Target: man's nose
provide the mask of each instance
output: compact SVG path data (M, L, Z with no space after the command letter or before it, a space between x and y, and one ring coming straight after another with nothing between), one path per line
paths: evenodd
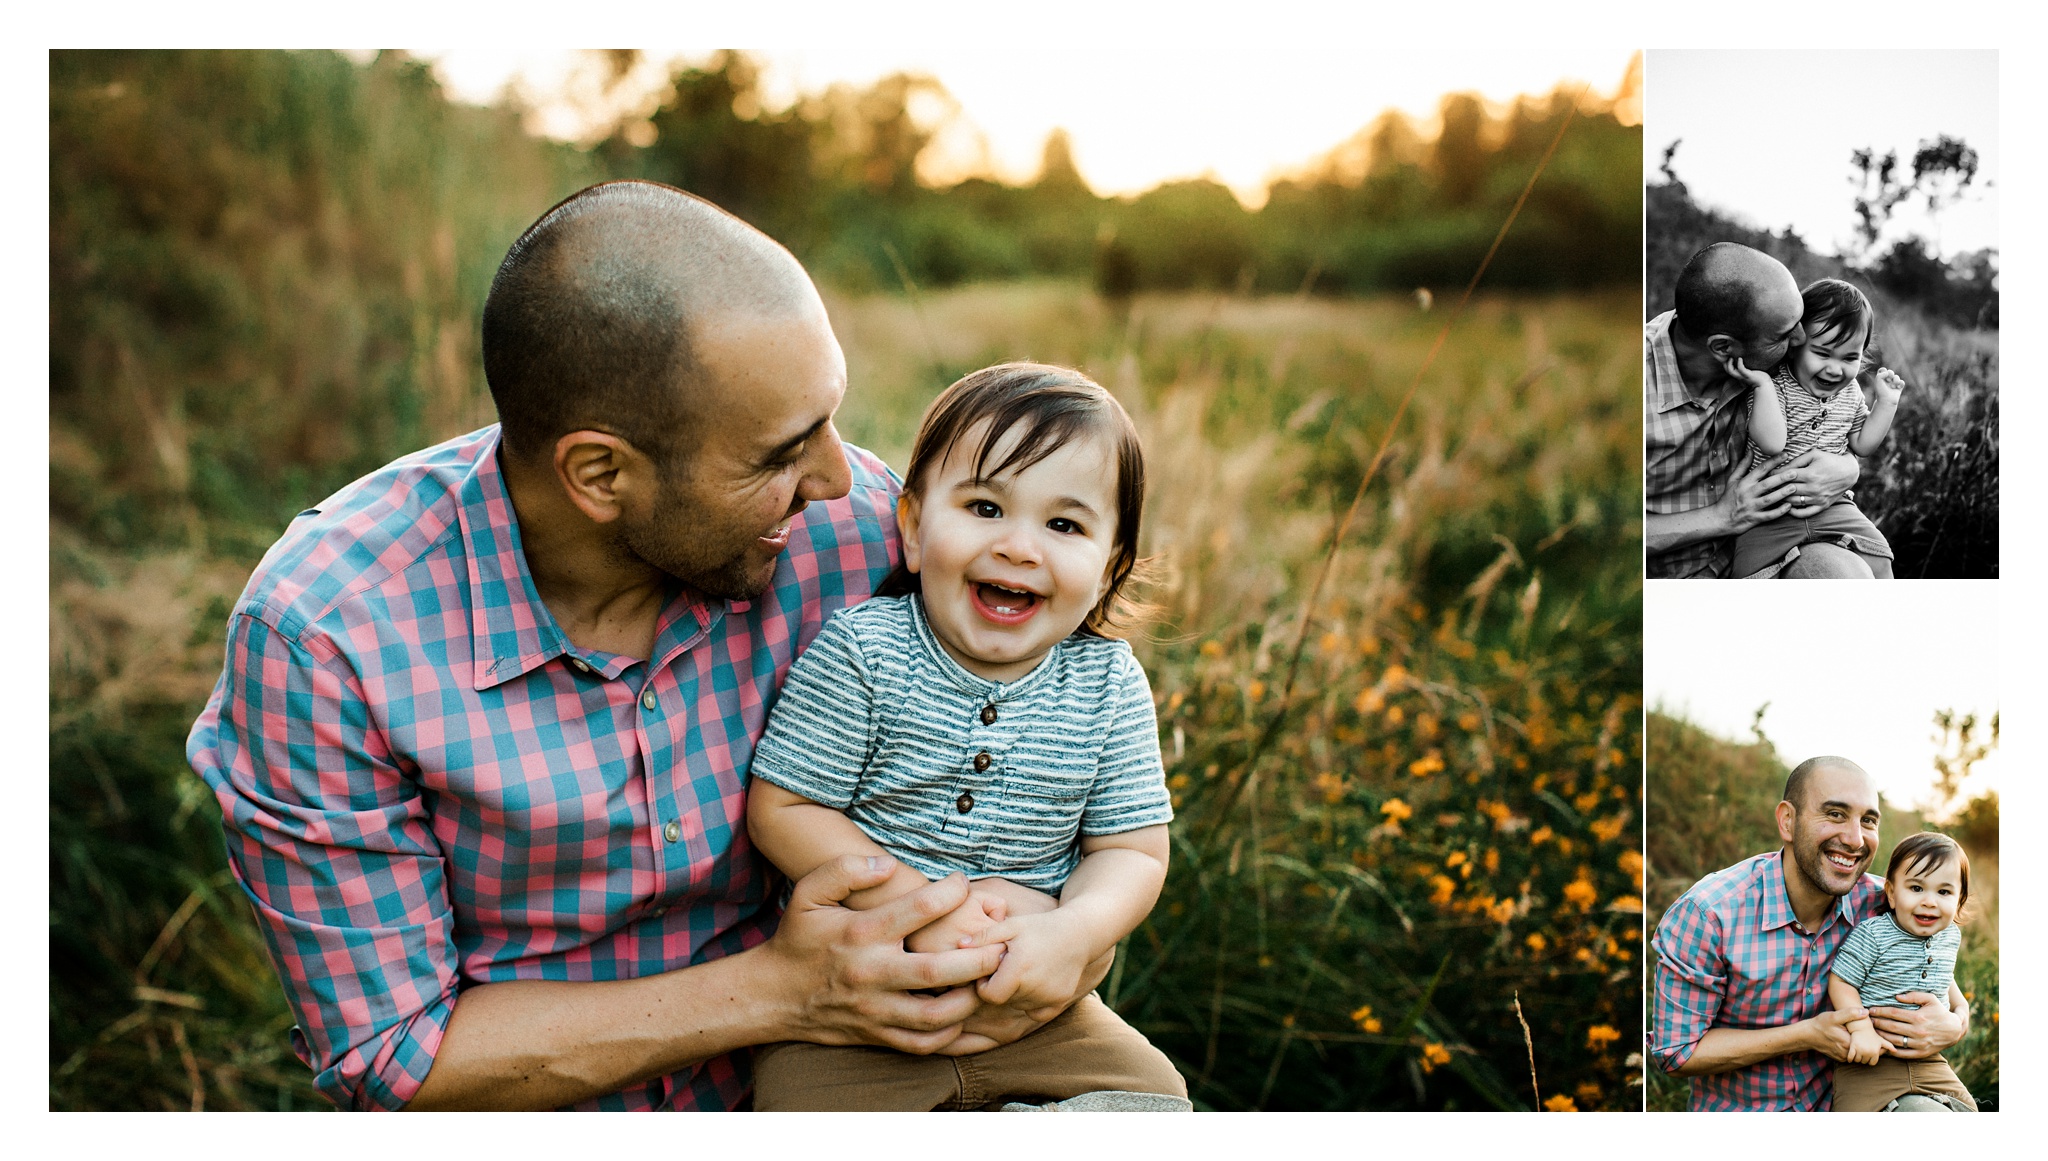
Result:
M806 454L805 471L797 489L797 497L805 501L825 501L845 497L851 490L851 472L842 442L834 426L828 422L814 437Z

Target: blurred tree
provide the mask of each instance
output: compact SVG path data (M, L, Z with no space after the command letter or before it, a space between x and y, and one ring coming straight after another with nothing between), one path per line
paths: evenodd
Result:
M1481 140L1481 134L1487 119L1485 108L1477 95L1462 93L1445 96L1439 106L1440 129L1431 154L1432 164L1437 176L1441 195L1448 204L1459 207L1468 204L1477 192L1484 177L1486 151Z
M1954 821L1970 795L1968 781L1973 768L1998 748L2000 717L1995 711L1986 724L1973 712L1961 714L1947 708L1936 712L1932 720L1937 732L1931 737L1938 747L1933 762L1936 773L1933 795L1926 813L1936 821Z

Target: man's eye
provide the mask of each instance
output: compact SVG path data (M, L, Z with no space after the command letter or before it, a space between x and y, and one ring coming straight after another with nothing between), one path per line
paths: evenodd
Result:
M984 500L975 500L968 503L967 509L976 516L993 520L1001 515L1001 508L992 501Z

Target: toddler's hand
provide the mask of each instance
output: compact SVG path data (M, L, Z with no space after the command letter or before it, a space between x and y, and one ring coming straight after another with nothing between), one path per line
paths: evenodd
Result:
M1852 1033L1848 1059L1854 1063L1866 1065L1876 1065L1889 1046L1873 1027Z
M992 927L977 940L978 944L1006 942L1006 952L997 971L976 986L984 1002L1030 1013L1047 1008L1058 1010L1072 1003L1081 989L1081 980L1093 957L1060 918L1058 910L1041 914L1015 917Z
M1869 386L1874 396L1879 400L1895 404L1900 400L1906 388L1905 382L1897 373L1886 367L1880 367L1869 376Z
M984 941L978 938L1008 917L1008 906L1005 900L992 893L976 890L955 910L911 934L905 941L907 950L914 952L950 951L963 946L980 946Z
M1772 378L1765 372L1748 367L1739 355L1720 360L1724 372L1739 381L1745 382L1761 390L1772 390Z

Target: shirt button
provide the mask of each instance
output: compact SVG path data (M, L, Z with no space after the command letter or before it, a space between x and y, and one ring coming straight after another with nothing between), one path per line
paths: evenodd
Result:
M670 820L665 826L663 832L665 838L668 843L674 843L679 840L682 828L679 820Z
M984 706L980 712L980 720L985 725L992 725L998 720L998 711L992 703Z
M640 702L646 710L655 710L658 706L658 700L654 691L651 688L644 692Z
M587 674L593 672L592 667L580 658L571 658L570 665L578 671Z
M962 792L956 801L957 810L964 815L973 809L974 801L972 794L968 792Z
M991 755L985 750L976 755L973 761L973 765L976 772L983 772L987 770L992 761Z
M648 916L653 919L659 919L665 916L670 908L664 905L653 909Z

